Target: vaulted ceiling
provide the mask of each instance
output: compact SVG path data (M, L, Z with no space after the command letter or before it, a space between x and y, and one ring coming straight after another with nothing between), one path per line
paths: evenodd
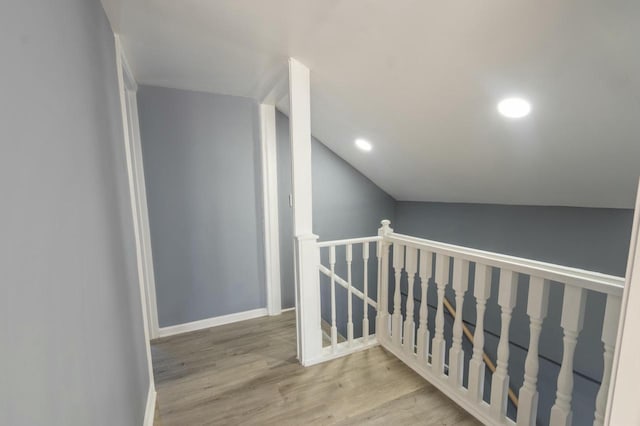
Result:
M289 55L309 66L312 74L312 134L398 200L613 207L632 207L640 170L640 3L636 0L444 1L416 0L102 0L115 30L120 33L137 80L141 83L259 98L282 70ZM515 94L528 98L533 108L528 118L508 120L495 112L499 99ZM368 138L375 148L367 154L353 146L356 137Z

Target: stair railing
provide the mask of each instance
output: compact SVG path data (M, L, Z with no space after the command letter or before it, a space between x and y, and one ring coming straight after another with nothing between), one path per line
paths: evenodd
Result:
M551 426L569 426L572 422L573 366L576 343L583 326L588 292L601 293L607 298L601 336L603 347L603 375L596 401L593 425L603 424L624 279L613 276L438 242L395 233L385 219L376 237L361 238L315 243L319 279L315 282L322 296L322 317L330 326L330 338L308 365L342 356L380 344L484 424L536 425L538 407L539 342L543 322L547 316L550 286L561 286L563 290L561 325L563 332L563 354L550 421ZM518 291L518 278L520 274L529 276L526 312L529 318L529 343L524 369L524 381L517 394L509 386L510 325ZM497 300L500 311L500 332L495 366L492 370L490 394L485 396L485 368L493 362L485 354L485 332L484 323L494 270L499 273ZM475 323L473 335L463 322L463 307L468 289L471 263L475 268L473 279L473 297L476 307L476 316L466 320ZM434 324L429 328L428 293L430 282L434 285L437 298ZM445 310L449 310L454 319L451 340L445 337ZM473 347L468 366L465 370L463 335L468 337ZM407 295L420 294L418 312L413 297L402 298L401 282L406 283ZM507 417L508 398L518 408L515 421ZM353 274L354 248L358 253L358 279ZM444 296L448 288L453 289L455 308ZM354 317L354 306L359 308L360 317ZM346 339L340 343L337 335L346 335Z
M382 257L381 268L388 263L389 274L381 274L377 337L379 343L466 410L485 424L535 425L538 407L539 338L548 309L550 284L563 286L561 325L563 332L563 357L558 377L555 401L550 414L550 426L570 426L572 422L573 365L577 338L583 326L588 291L603 293L607 298L602 332L604 372L595 407L594 425L602 425L605 408L624 279L618 277L437 242L395 233L384 220L379 232L382 248L392 252L392 256ZM515 422L507 417L507 401L509 397L509 368L510 325L516 302L519 274L529 275L527 305L530 333L529 345L524 370L524 382L517 396L517 416ZM485 360L484 355L484 319L487 301L490 297L493 268L499 270L499 279L497 299L500 310L501 325L495 371L491 376L491 388L488 404L484 399ZM468 370L464 372L463 327L462 309L468 288L470 263L475 263L474 292L476 311L473 350ZM445 291L450 286L454 290L456 311L451 342L447 342L444 335ZM437 288L437 305L434 336L430 336L427 325L426 296L430 278ZM403 272L407 278L408 295L414 295L414 286L419 286L422 297L418 325L414 324L415 308L413 297L407 297L404 306L400 289ZM391 304L383 300L386 294L393 294ZM465 376L469 385L463 386ZM448 360L444 357L448 347Z
M325 309L330 312L325 320L330 324L330 340L328 345L323 345L320 361L324 361L359 351L378 344L375 334L375 321L370 320L371 316L375 317L378 307L376 300L378 292L378 281L377 276L382 259L380 251L381 237L367 237L323 242L317 244L319 251L320 258L328 261L328 267L319 262L318 267L320 278L321 294L326 295ZM340 300L346 301L346 312L339 313L346 316L346 321L340 321L345 325L345 329L341 335L346 336L345 341L339 343L338 334L338 312ZM341 266L346 277L342 276L336 270L338 249L344 253L344 261ZM354 248L360 256L358 280L354 280ZM358 318L354 318L354 301L358 310L362 315ZM339 289L344 290L345 294L337 300L336 294Z

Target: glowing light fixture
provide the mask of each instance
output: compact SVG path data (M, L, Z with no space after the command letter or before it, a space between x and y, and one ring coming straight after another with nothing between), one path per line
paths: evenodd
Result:
M355 144L359 149L363 151L368 152L372 150L372 146L371 143L364 139L355 139Z
M521 118L527 116L531 111L531 107L530 103L526 100L521 98L517 98L507 98L502 100L498 103L497 108L500 114L506 117L511 118Z

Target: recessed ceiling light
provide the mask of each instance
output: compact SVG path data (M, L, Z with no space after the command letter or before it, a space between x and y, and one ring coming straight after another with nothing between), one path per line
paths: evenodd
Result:
M356 139L355 141L355 145L360 149L364 151L368 152L372 150L372 146L371 143L364 139Z
M526 100L521 98L517 98L508 98L504 99L498 103L497 108L500 113L504 116L510 118L521 118L526 116L530 113L531 109L531 104Z

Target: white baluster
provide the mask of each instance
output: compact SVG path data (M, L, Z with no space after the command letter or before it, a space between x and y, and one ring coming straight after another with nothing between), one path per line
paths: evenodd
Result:
M395 344L399 346L402 342L402 324L401 301L401 293L400 289L401 283L401 274L404 263L404 246L394 242L393 247L393 265L395 276L395 280L394 303L392 317L392 339Z
M352 308L352 301L353 297L352 288L352 244L347 244L346 249L347 275L348 291L348 298L347 302L348 306L347 334L348 345L352 345L353 341L353 331Z
M369 307L368 300L368 270L369 248L369 242L363 242L363 261L364 265L363 278L363 291L364 295L362 331L363 335L363 340L367 343L369 336L369 328L368 311Z
M414 282L417 270L418 252L415 248L407 246L406 249L405 269L408 277L408 290L406 306L406 316L404 326L404 333L403 344L405 353L413 355L414 354L415 336L414 311Z
M573 414L571 410L571 395L573 391L573 358L578 340L578 335L582 329L584 322L584 310L587 299L587 294L585 290L581 288L570 286L565 284L564 289L564 295L562 303L562 318L561 323L564 334L562 341L563 345L562 358L562 363L558 377L558 388L556 391L556 400L551 409L551 426L557 426L562 425L567 426L571 425Z
M378 242L377 248L378 264L378 289L377 287L378 306L376 316L376 326L375 333L379 342L388 341L389 337L389 307L388 298L389 286L388 282L389 274L389 251L390 243L386 242L386 237L394 231L389 227L390 221L383 219L381 228L379 228L378 235L383 239Z
M452 345L449 354L449 378L454 387L461 387L463 382L463 376L464 364L463 362L464 352L462 348L463 326L463 320L462 322L464 296L468 288L469 275L469 265L468 261L459 259L454 259L453 272L453 281L452 286L455 292L455 298L456 304L455 306L456 314L453 327L453 332Z
M419 363L423 366L427 365L430 338L430 334L428 328L428 310L427 299L428 281L432 272L432 253L422 249L420 250L419 265L419 273L421 289L420 310L420 314L417 341L417 354Z
M551 410L550 426L568 426L572 424L572 414L571 403L573 387L573 362L576 344L578 335L582 328L584 319L584 314L586 299L586 292L584 289L571 286L565 284L564 291L562 316L561 323L564 332L563 343L563 357L558 379L556 397L555 402Z
M604 345L604 355L603 353L604 362L603 375L601 385L597 395L594 426L602 426L604 423L605 412L610 382L614 350L616 342L617 329L621 305L621 298L618 296L608 295L606 305L602 331L602 341Z
M437 254L436 261L436 265L435 278L437 286L438 302L435 323L435 335L432 342L432 366L435 375L440 375L444 374L445 345L444 336L444 304L445 290L449 275L449 257L441 254Z
M537 416L538 400L537 382L539 367L539 362L538 358L539 350L538 345L543 321L547 314L548 308L549 286L549 281L542 278L531 276L529 284L527 312L530 320L530 333L529 346L525 362L524 382L519 392L517 416L517 425L524 426L535 425Z
M507 407L507 399L509 387L508 365L509 357L509 328L513 309L516 303L517 287L517 274L512 271L503 269L500 274L498 302L501 307L501 331L497 354L497 366L492 378L491 395L491 412L493 416L497 421L502 422L505 418Z
M337 337L336 314L336 309L335 292L336 288L335 279L335 265L336 261L335 246L330 246L330 259L329 259L331 271L331 333L331 341L332 349L335 353L337 346Z
M482 264L476 263L474 285L474 296L476 300L476 307L477 315L474 336L473 354L469 364L469 379L468 386L470 399L475 402L483 401L485 370L485 365L483 357L484 351L484 319L487 301L490 296L491 288L492 268Z

